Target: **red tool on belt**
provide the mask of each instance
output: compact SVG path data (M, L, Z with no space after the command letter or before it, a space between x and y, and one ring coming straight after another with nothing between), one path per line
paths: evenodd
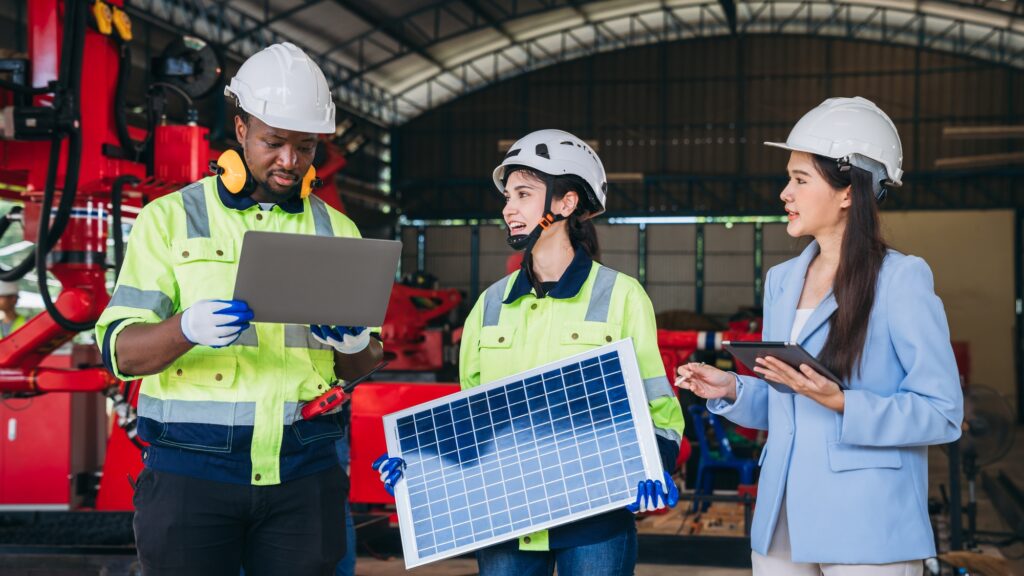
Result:
M341 406L351 393L355 386L364 381L383 368L388 365L388 361L383 361L365 374L343 385L332 386L328 391L303 405L301 415L304 420L310 420L323 415Z

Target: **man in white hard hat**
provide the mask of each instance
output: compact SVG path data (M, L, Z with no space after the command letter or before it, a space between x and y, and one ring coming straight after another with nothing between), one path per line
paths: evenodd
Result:
M19 296L19 288L16 282L1 281L0 284L0 315L2 315L2 319L0 319L0 337L6 337L26 323L26 318L17 312L16 307Z
M148 204L138 216L115 292L95 328L105 363L114 374L125 380L143 377L138 404L138 434L148 445L143 454L145 466L135 485L135 538L144 575L237 575L242 566L248 576L330 574L345 551L346 531L344 513L349 481L338 464L333 442L343 433L337 414L303 421L300 406L321 394L337 379L351 380L369 371L383 357L380 342L364 327L252 323L253 313L245 302L231 299L243 234L248 230L358 237L356 225L310 192L315 176L312 166L318 134L335 132L334 108L329 87L319 67L296 45L275 44L247 59L224 92L239 107L234 122L240 151L227 151L215 164L216 174Z

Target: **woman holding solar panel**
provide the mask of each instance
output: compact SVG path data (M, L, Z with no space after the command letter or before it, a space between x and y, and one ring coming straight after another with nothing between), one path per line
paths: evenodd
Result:
M753 368L762 378L736 375L700 363L681 366L676 384L708 399L708 409L746 427L768 430L752 531L752 559L755 576L921 575L923 559L935 556L935 546L927 509L927 446L957 440L962 420L962 394L942 303L934 293L932 273L924 260L888 249L881 236L878 209L888 188L900 185L902 150L895 126L884 112L864 98L832 98L812 110L796 124L785 143L766 143L790 151L788 166L789 182L781 194L788 217L788 235L815 238L800 256L770 269L764 288L764 340L798 342L835 376L836 382L805 363L794 367L774 357L759 358Z
M623 479L604 478L596 442L575 445L582 463L543 468L543 457L533 476L546 483L548 503L530 503L531 518L550 521L570 515L570 504L583 493L627 497L634 502L625 508L540 531L476 552L481 574L517 576L550 575L557 565L559 575L632 575L638 551L634 513L675 506L679 493L668 472L675 465L683 430L683 414L665 373L658 348L654 312L649 298L636 280L599 264L597 234L591 219L604 211L607 185L603 164L591 148L579 138L559 130L539 130L516 142L493 173L494 184L506 198L502 215L508 227L508 245L525 253L521 269L490 286L477 302L465 324L460 357L460 379L464 390L627 338L632 338L665 471L664 476L629 487ZM403 461L383 455L375 464L390 492L402 474ZM524 487L509 481L504 486L510 507L514 498L525 498ZM527 386L526 403L546 400ZM482 484L490 476L485 468Z

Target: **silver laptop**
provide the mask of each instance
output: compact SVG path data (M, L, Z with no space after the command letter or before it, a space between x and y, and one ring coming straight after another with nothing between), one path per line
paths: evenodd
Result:
M383 323L401 252L401 241L334 237L252 231L244 234L233 298L246 301L254 313L256 322L380 327Z

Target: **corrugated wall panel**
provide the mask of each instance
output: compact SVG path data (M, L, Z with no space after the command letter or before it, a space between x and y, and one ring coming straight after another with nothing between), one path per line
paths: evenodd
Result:
M436 276L444 288L456 288L469 292L471 285L470 230L469 226L447 227L441 227L435 226L426 228L425 247L425 257L426 271Z
M799 117L827 97L860 95L873 99L894 118L902 136L907 171L933 170L937 158L1010 151L1017 145L1007 140L943 140L940 128L950 124L994 124L1019 122L1024 74L992 63L899 46L827 38L756 36L699 39L609 52L535 71L462 97L399 128L398 151L393 180L413 217L444 218L461 209L477 218L495 207L480 197L490 171L499 160L497 140L513 139L539 128L559 127L600 142L600 153L608 171L674 175L783 175L786 161L785 153L763 147L763 140L783 140ZM661 180L657 186L614 186L624 198L610 203L611 211L634 214L655 211L687 212L713 208L734 196L730 193L682 202L679 184ZM763 211L774 202L772 195L757 194L735 206ZM938 191L914 195L914 204L926 205ZM992 181L991 194L1002 194L1006 185ZM660 196L672 200L647 204L647 198Z
M504 228L496 225L480 226L480 251L479 288L482 293L490 285L506 275L506 263L508 259L514 252L508 245L506 239L507 235Z
M416 228L412 227L404 227L401 233L402 248L401 263L401 272L403 276L409 274L416 272L418 269L418 248L417 244L418 238L418 232Z
M646 288L656 312L662 312L668 310L694 310L696 303L696 227L692 225L675 225L662 224L646 226L647 241Z
M711 314L730 314L754 304L754 224L738 224L730 227L724 224L705 224L704 229L704 312Z
M766 224L763 227L762 244L763 248L762 267L762 281L770 268L799 255L810 241L806 238L793 238L786 233L786 224Z

